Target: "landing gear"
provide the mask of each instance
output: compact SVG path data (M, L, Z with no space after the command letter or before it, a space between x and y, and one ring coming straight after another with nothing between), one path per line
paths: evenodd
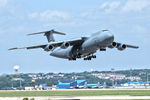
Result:
M96 58L96 55L93 55L93 58Z
M71 59L74 60L76 60L76 58Z
M83 59L85 60L91 60L91 58L89 57L85 58Z
M92 58L96 58L96 55L92 55L91 56L87 56L87 57L83 59L85 60L91 60Z
M104 48L102 49L99 50L101 51L106 51L106 49Z
M67 60L72 61L76 61L76 58L70 58Z
M77 54L76 58L81 58L81 55L78 51Z

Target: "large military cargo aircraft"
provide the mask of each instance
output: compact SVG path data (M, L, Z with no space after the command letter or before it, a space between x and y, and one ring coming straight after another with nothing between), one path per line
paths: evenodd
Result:
M114 35L108 30L102 30L93 34L89 37L82 37L79 39L72 40L59 42L55 42L55 40L53 36L53 34L66 35L65 33L59 32L54 30L50 30L50 31L39 32L30 34L27 35L45 34L43 35L46 36L48 41L48 44L33 46L18 48L11 48L8 50L23 49L32 49L41 48L48 52L50 51L51 52L50 55L56 57L71 60L76 60L78 58L83 58L85 60L91 60L92 58L96 58L96 55L93 54L98 50L102 51L106 51L106 48L116 48L121 51L126 49L127 48L138 48L140 47L126 44L119 43L115 41L114 40Z

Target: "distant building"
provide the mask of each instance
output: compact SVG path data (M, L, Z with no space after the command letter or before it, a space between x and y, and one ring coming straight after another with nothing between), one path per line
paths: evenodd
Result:
M140 77L136 76L129 76L131 77L126 77L126 79L128 79L132 81L140 81L142 79Z
M76 88L86 88L87 82L84 80L74 80L78 83L77 84Z
M47 90L48 87L47 84L41 84L40 83L39 88L43 90Z
M123 84L120 84L120 86L116 86L116 88L148 88L150 83L150 81L146 82L127 82Z
M86 86L87 82L84 80L64 80L60 81L59 79L57 86L58 89L66 89L79 88L86 88Z
M77 81L69 80L61 80L63 81L58 80L57 88L60 89L69 89L77 87Z
M100 88L103 86L100 86L99 82L96 84L87 84L86 80L66 80L60 81L59 79L57 86L58 89L67 89L80 88L80 89L83 88Z
M99 82L96 84L87 84L87 88L102 88L103 87Z
M123 74L109 73L93 73L92 75L99 78L100 79L111 79L120 80L127 79L133 81L139 81L142 79L140 77L136 76L125 77L127 76Z
M126 76L122 74L118 74L110 73L93 73L92 75L101 79L113 79L120 80L125 79Z
M144 82L127 82L123 84L121 85L123 86L144 86Z
M99 88L101 87L97 84L87 84L87 88Z
M34 90L34 87L25 87L25 90Z

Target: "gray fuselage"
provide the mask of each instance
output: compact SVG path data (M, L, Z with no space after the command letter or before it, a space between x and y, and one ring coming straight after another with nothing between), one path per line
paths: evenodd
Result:
M82 44L83 45L77 46L69 46L68 48L64 49L63 49L60 47L55 48L51 53L50 55L56 57L60 58L71 59L79 55L80 53L81 57L83 57L96 52L97 50L102 48L102 49L107 47L109 45L114 41L114 35L112 34L108 31L101 31L96 33L95 33L91 35L91 36L86 39L85 40Z

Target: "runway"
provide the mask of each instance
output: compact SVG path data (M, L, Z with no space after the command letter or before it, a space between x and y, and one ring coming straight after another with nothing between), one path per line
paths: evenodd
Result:
M68 97L0 97L0 100L23 100L23 98L28 98L29 100L33 98L35 99L33 100L74 100L72 99L79 100L131 100L136 99L134 100L139 99L137 100L141 99L139 100L143 99L144 100L144 99L148 100L149 99L150 100L150 96L83 96L85 97L80 96L70 97L66 96Z

